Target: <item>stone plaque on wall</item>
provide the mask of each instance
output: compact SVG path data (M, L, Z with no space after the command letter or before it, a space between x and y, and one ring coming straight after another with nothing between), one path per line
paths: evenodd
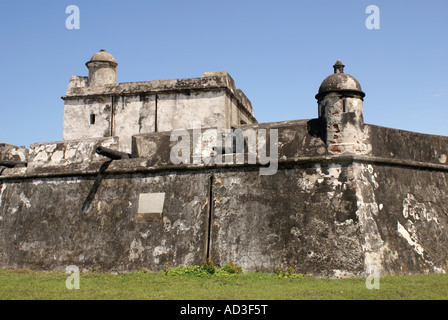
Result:
M138 213L137 217L139 222L152 221L157 221L162 219L163 208L164 204L165 197L165 193L141 193L139 196Z

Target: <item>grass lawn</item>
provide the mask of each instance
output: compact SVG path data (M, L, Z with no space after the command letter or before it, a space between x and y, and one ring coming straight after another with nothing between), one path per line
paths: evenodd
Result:
M365 278L336 279L316 278L305 276L298 278L279 278L272 274L260 273L246 273L230 276L208 275L199 277L195 275L186 274L178 275L166 275L162 273L152 273L138 272L114 275L112 274L80 273L80 288L70 290L66 288L66 280L69 275L62 272L37 272L26 270L0 270L0 300L22 299L65 300L79 299L88 300L114 299L127 300L149 299L154 300L216 300L287 300L348 299L367 300L418 299L448 300L448 274L438 274L407 276L387 276L380 279L380 289L367 290Z

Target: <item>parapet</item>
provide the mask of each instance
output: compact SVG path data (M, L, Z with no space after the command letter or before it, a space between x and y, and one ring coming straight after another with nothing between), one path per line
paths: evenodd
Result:
M397 161L403 164L408 163L418 163L441 167L445 166L448 170L448 137L435 135L425 134L403 130L372 125L368 125L368 129L370 133L370 139L372 147L372 156Z

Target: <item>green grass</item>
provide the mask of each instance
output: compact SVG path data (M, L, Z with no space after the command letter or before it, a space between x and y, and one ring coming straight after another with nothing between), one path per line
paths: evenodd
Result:
M63 300L82 299L93 300L108 299L161 299L165 300L176 299L200 300L204 299L235 300L243 299L252 300L333 299L356 299L369 300L416 299L420 300L427 299L443 300L448 299L448 274L419 275L411 276L387 276L380 279L380 289L367 290L364 279L359 278L337 279L316 278L305 276L297 278L278 278L274 274L258 273L244 273L231 276L209 275L198 276L193 274L167 275L163 272L159 273L137 272L117 275L93 273L80 273L80 289L70 290L66 288L65 282L68 275L63 272L37 272L26 270L0 270L0 300L25 299Z

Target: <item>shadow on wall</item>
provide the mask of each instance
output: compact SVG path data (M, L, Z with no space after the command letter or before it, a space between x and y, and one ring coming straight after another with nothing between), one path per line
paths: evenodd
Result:
M96 176L95 181L91 189L82 206L82 211L84 212L88 210L92 201L94 198L103 179L101 175L109 166L111 164L112 160L111 160L102 164L98 172L99 173L97 177Z

